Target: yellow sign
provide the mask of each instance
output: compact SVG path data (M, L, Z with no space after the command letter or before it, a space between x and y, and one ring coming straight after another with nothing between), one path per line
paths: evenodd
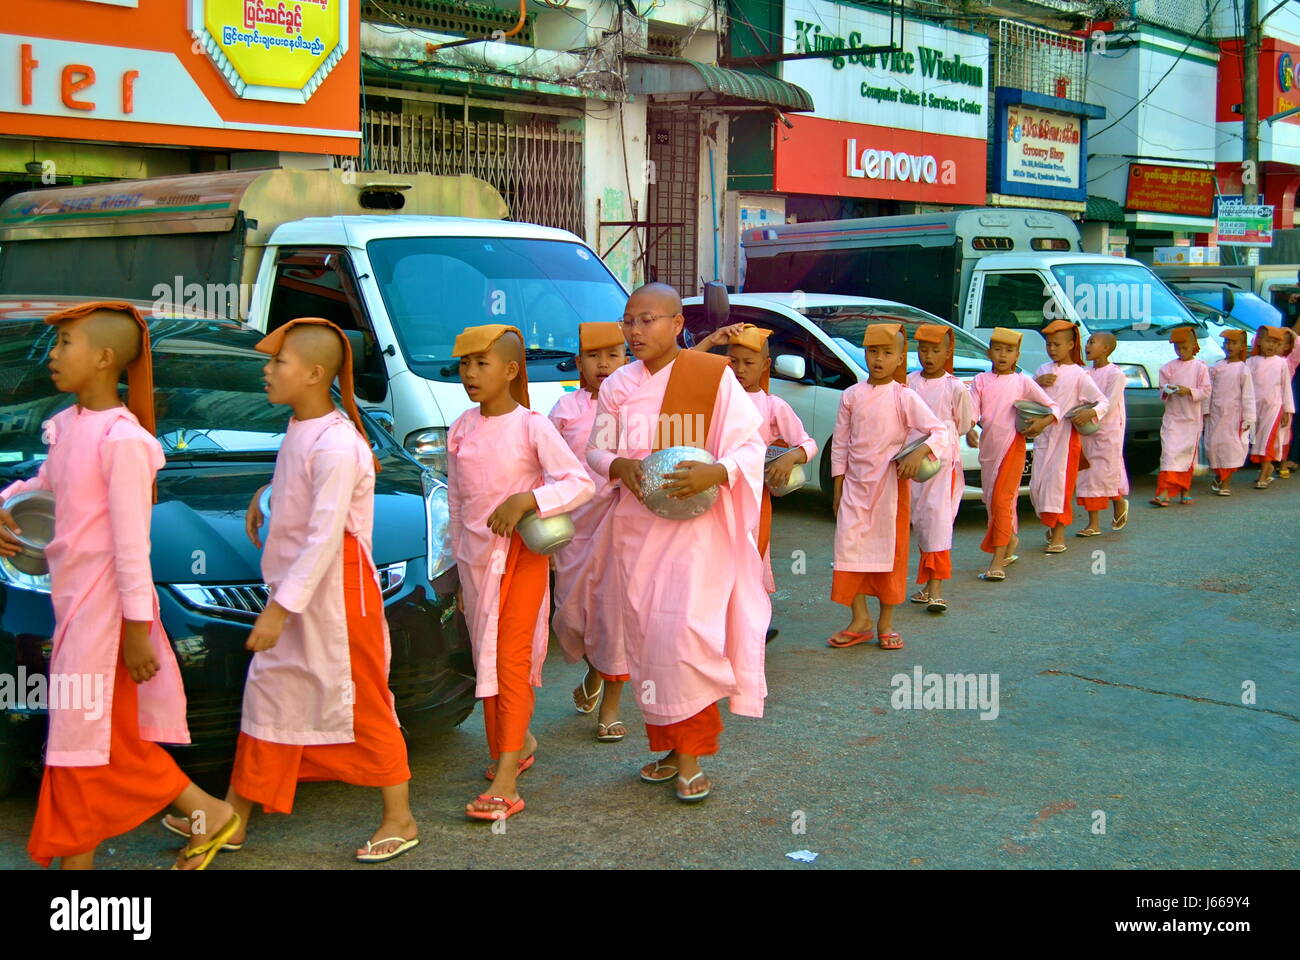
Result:
M190 0L190 31L240 98L305 103L347 50L349 0Z

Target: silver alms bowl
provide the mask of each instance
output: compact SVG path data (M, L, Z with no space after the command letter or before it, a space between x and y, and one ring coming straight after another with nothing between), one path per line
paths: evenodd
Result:
M923 460L913 480L917 482L924 482L929 480L940 473L942 468L942 463L931 454ZM892 459L896 462L900 461L913 453L928 441L928 435L912 442L903 447Z
M782 497L803 487L807 481L807 476L803 464L796 464L791 470L788 481L785 485L778 487L767 486L772 497ZM794 448L783 447L778 445L772 445L767 448L765 455L765 467Z
M14 536L22 546L19 553L9 558L9 562L17 569L31 576L42 576L50 572L45 555L45 548L54 536L54 497L49 491L36 490L15 495L5 503L5 509L9 511L21 533Z
M546 518L540 518L535 511L529 510L516 526L525 545L535 554L548 555L558 551L571 542L575 534L575 527L569 514L563 513Z
M1051 408L1037 402L1028 400L1021 400L1013 403L1016 413L1018 432L1023 433L1028 429L1030 420L1051 414Z
M717 461L709 452L701 448L686 446L676 446L655 452L644 459L642 467L642 502L653 513L661 518L675 520L690 520L703 514L715 503L719 488L715 486L704 492L685 499L673 499L664 488L673 481L666 480L665 476L675 471L680 463L688 460L712 465Z
M1096 402L1085 402L1072 408L1065 413L1066 418L1072 420L1074 416L1096 407ZM1074 425L1074 427L1080 434L1087 435L1095 434L1100 428L1100 419L1089 422L1083 426Z

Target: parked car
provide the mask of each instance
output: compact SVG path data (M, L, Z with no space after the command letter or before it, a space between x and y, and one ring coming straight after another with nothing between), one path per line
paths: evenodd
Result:
M266 403L261 371L267 357L252 350L261 334L244 325L203 316L178 314L151 319L158 437L168 461L157 477L158 502L153 509L151 558L162 622L176 655L187 694L191 745L171 748L181 765L189 772L219 769L231 761L238 731L245 671L252 655L243 647L253 621L268 599L259 568L259 552L244 535L244 515L252 494L269 481L290 411ZM450 551L445 482L422 467L364 412L367 434L383 468L376 481L374 551L392 643L390 682L402 724L409 729L447 728L461 722L474 707L473 667L463 618L455 611L458 576ZM56 333L40 318L80 301L71 298L40 302L0 297L0 486L33 475L46 455L41 424L74 400L54 389L43 363ZM48 670L54 624L48 576L28 576L0 557L0 673L34 675ZM9 789L20 767L39 768L46 724L43 710L0 709L0 795Z
M923 310L888 300L832 294L764 293L730 296L730 322L745 322L774 331L768 341L772 358L771 391L790 404L820 448L807 485L829 495L831 487L829 452L841 391L868 377L862 341L866 325L873 322L898 322L903 324L913 345L916 326L928 323L939 324L955 330L954 374L968 384L979 373L991 369L986 345L959 328ZM962 438L960 442L962 465L967 478L962 499L981 498L979 453ZM695 343L711 331L702 296L684 300L685 327ZM1033 449L1027 455L1022 493L1027 493ZM908 371L921 369L914 347L908 354Z
M1229 316L1240 322L1243 328L1253 332L1263 325L1280 325L1284 322L1282 312L1253 292L1232 289L1219 284L1205 282L1166 280L1167 284L1187 306L1188 301L1194 301L1212 308L1216 313ZM1198 313L1189 306L1193 313Z

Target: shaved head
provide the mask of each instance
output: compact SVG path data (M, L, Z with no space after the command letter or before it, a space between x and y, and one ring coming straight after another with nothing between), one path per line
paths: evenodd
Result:
M676 289L666 283L652 282L638 288L629 296L627 313L636 313L642 310L658 314L675 315L682 312L682 303L680 295ZM638 310L630 309L635 301Z
M286 333L284 345L289 348L310 367L319 364L324 369L326 380L332 382L342 368L344 354L343 345L338 335L327 327L317 324L303 324L294 327Z
M491 350L506 362L515 362L522 365L525 358L524 345L519 336L512 331L505 331L492 345Z
M109 349L113 351L115 367L119 372L140 356L142 338L140 328L130 314L116 310L94 310L78 322L80 327L85 333L92 347L96 349Z

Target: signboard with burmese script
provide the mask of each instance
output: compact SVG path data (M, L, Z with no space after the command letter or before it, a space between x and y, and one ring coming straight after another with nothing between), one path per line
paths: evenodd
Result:
M1125 208L1133 211L1160 212L1195 217L1210 217L1214 206L1214 175L1212 170L1198 168L1136 163L1130 163Z

